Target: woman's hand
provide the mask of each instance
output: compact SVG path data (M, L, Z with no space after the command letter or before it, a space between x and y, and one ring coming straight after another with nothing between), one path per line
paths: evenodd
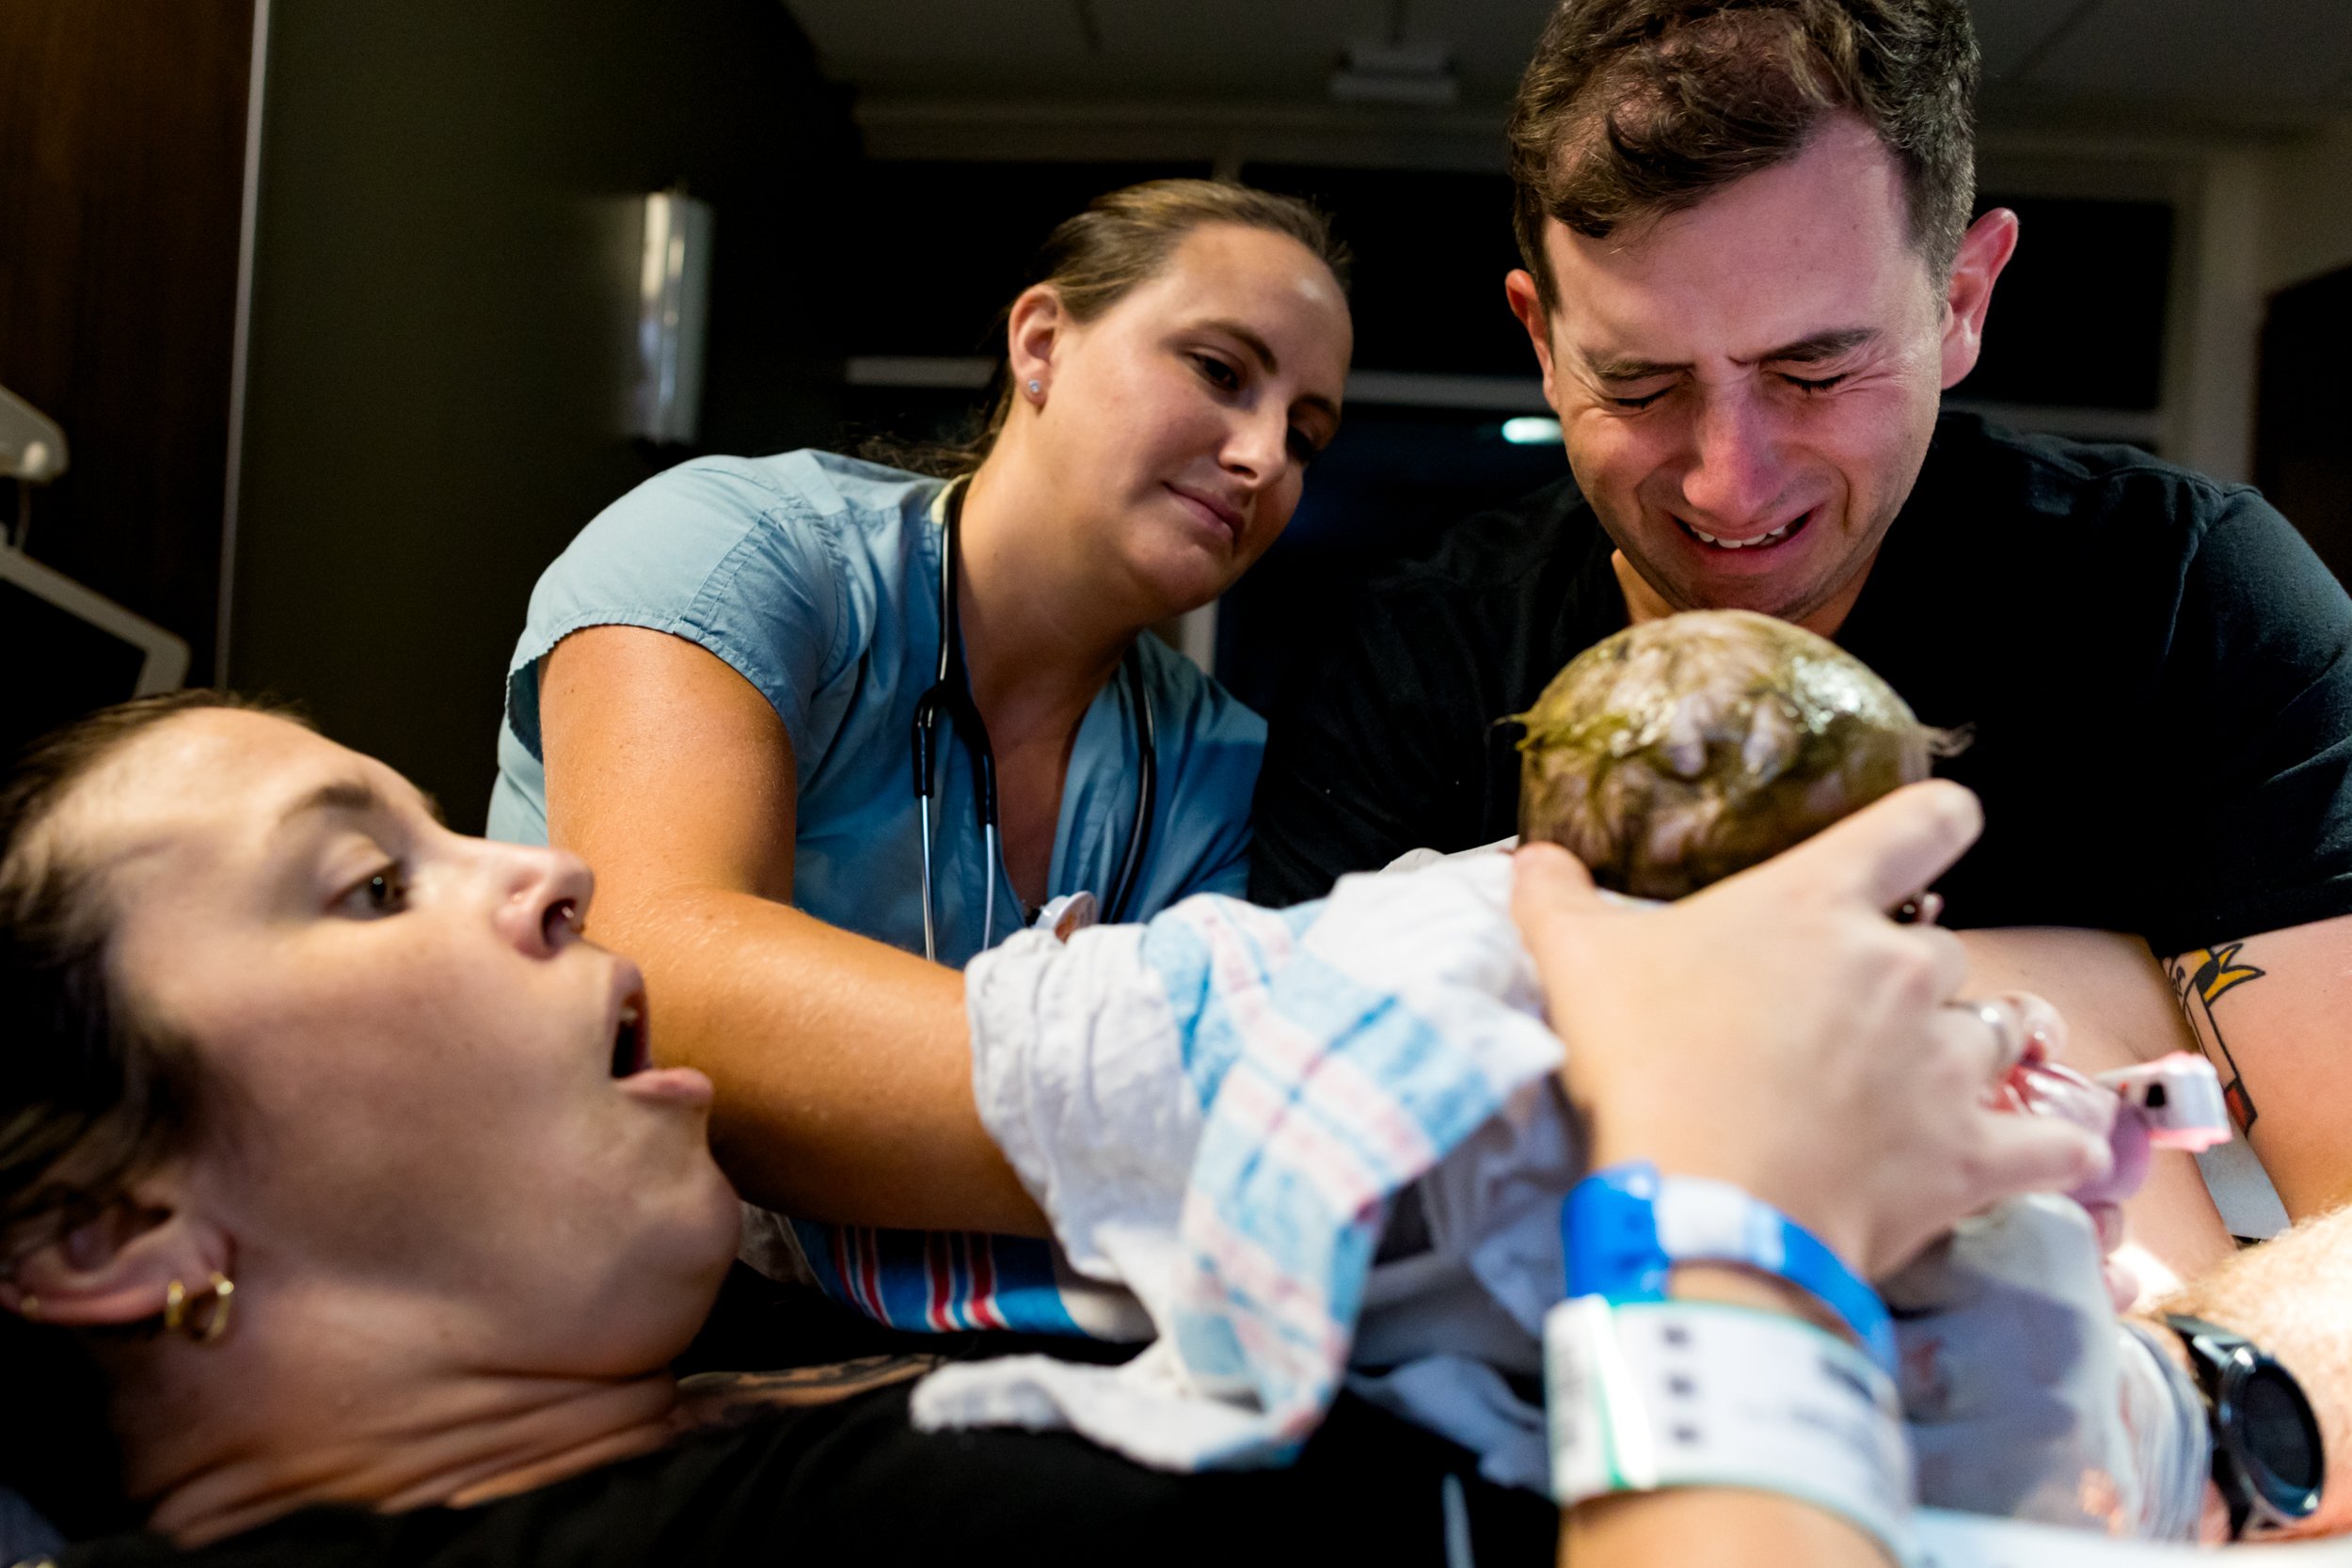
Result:
M1965 962L1957 939L1933 926L1899 926L1884 912L1933 880L1979 833L1982 815L1971 794L1936 781L1899 791L1770 862L1666 908L1643 910L1605 901L1573 856L1548 844L1520 849L1513 911L1539 970L1552 1025L1568 1045L1567 1089L1593 1124L1595 1163L1646 1158L1667 1172L1727 1180L1791 1215L1868 1278L1890 1273L1963 1218L2015 1192L2070 1189L2106 1169L2106 1142L2059 1120L2001 1114L1986 1104L1986 1088L2023 1050L2024 1033L2014 1007L1957 1003Z

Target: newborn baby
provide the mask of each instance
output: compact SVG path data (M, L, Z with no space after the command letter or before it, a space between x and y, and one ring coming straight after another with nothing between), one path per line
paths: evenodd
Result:
M1556 841L1578 854L1601 886L1639 898L1676 899L1770 857L1898 787L1926 777L1931 758L1956 752L1963 738L1920 723L1900 698L1860 661L1801 627L1747 611L1690 613L1629 628L1579 656L1549 685L1522 721L1521 838ZM2193 1521L2117 1503L2124 1494L2087 1441L2061 1455L2045 1443L2001 1443L1999 1426L2030 1406L2038 1432L2096 1433L2098 1412L2067 1406L2098 1402L2118 1380L2106 1347L2088 1342L2066 1380L2046 1365L1988 1391L1985 1367L2014 1367L2014 1358L1966 1342L2003 1335L2017 1342L2065 1340L2080 1310L2097 1306L2080 1215L2059 1199L2015 1201L1979 1220L1881 1290L1900 1312L1904 1388L1924 1491L1951 1504L2133 1533L2182 1536ZM2116 1156L2110 1175L2071 1196L2080 1204L2114 1209L2148 1173L2152 1132L2138 1116L2118 1116L2115 1096L2045 1056L2035 1045L1996 1093L2014 1109L2061 1117L2110 1136ZM2173 1440L2175 1394L2152 1350L2127 1337L2111 1348L2134 1375L2121 1379L2140 1453L2122 1467L2144 1475L2185 1470L2187 1482L2153 1489L2194 1500L2201 1460ZM2198 1148L2227 1133L2216 1115L2204 1125L2154 1132L2163 1146ZM2117 1307L2129 1302L2129 1274L2108 1267ZM1913 911L1932 919L1931 896Z
M1328 899L1278 912L1204 895L1142 926L1024 934L974 960L966 973L976 1092L983 1119L1051 1223L1076 1288L1130 1294L1154 1339L1119 1369L1023 1357L944 1369L916 1391L918 1424L1070 1427L1154 1466L1189 1469L1281 1462L1312 1429L1343 1384L1478 1452L1489 1479L1542 1490L1547 1481L1541 1410L1518 1399L1508 1376L1538 1370L1541 1321L1563 1289L1559 1202L1584 1171L1534 977L1509 914L1509 860L1473 851L1391 874L1343 878ZM1949 737L1922 724L1883 681L1824 640L1759 614L1707 611L1631 627L1573 660L1526 716L1522 828L1577 851L1605 887L1641 898L1676 897L1768 857L1926 771Z
M1896 788L1927 777L1931 757L1954 754L1965 737L1920 723L1904 702L1867 667L1829 641L1772 617L1737 610L1686 613L1631 627L1598 643L1567 664L1522 716L1521 838L1555 841L1578 854L1600 887L1642 899L1676 899L1771 857ZM2112 1096L2031 1050L2004 1087L2014 1108L2062 1117L2114 1137L2116 1161L2110 1176L2074 1196L2085 1203L2115 1203L2135 1191L2148 1169L2149 1130L2136 1117L2117 1122ZM2159 1147L2202 1148L2226 1131L2180 1128L2155 1134ZM1915 901L1909 913L1932 919L1932 898Z

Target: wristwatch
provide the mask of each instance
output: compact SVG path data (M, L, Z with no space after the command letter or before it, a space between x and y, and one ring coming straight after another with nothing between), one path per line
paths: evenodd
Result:
M2237 1333L2189 1315L2167 1314L2164 1321L2184 1341L2205 1404L2212 1439L2212 1477L2228 1508L2232 1540L2275 1531L2311 1517L2319 1508L2326 1468L2322 1434L2311 1405L2298 1381L2283 1365Z

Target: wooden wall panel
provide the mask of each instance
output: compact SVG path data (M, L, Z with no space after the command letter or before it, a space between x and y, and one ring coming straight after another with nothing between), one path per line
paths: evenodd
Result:
M68 433L72 469L35 496L30 553L189 640L192 680L207 680L213 668L253 0L0 0L0 381L57 420Z

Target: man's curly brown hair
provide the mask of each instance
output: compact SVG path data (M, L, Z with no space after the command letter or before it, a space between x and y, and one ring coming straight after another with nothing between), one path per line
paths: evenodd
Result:
M1974 108L1980 61L1964 0L1561 0L1542 36L1514 101L1507 132L1517 242L1549 311L1557 298L1541 238L1548 216L1586 236L1601 237L1629 222L1686 209L1726 184L1796 156L1825 114L1849 111L1868 125L1899 166L1907 189L1911 237L1939 281L1948 276L1974 200Z

